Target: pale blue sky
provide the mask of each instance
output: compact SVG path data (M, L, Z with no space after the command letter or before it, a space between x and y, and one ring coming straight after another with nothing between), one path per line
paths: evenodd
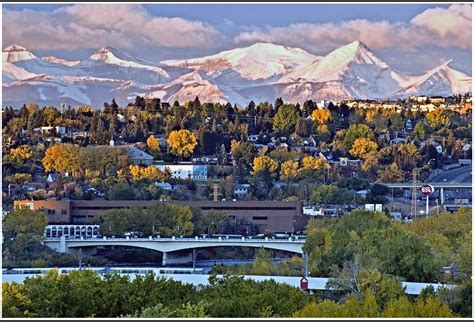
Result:
M362 40L378 56L394 67L407 72L419 72L448 59L453 59L457 67L467 72L471 72L471 6L452 6L445 4L236 4L145 4L141 6L126 5L118 9L110 5L101 8L95 5L19 4L3 4L3 47L13 42L24 46L41 56L50 54L71 59L85 58L98 48L104 45L115 47L140 58L155 62L165 59L191 57L215 53L221 50L244 46L261 41L302 48L314 54L323 55L344 44L356 40ZM443 21L451 22L443 25Z

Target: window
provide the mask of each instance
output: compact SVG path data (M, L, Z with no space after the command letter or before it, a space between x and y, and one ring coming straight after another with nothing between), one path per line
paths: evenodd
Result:
M55 215L56 213L57 212L53 209L48 209L47 213L49 214L47 215Z
M255 216L251 218L254 220L268 220L268 217L266 216Z
M61 210L61 215L67 215L68 213L68 211L64 209Z

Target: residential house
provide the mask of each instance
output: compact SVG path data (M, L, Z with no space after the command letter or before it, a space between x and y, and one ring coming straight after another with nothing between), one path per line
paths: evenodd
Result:
M25 183L22 188L24 191L29 193L37 191L41 189L44 189L45 187L42 183L36 182L31 182L29 183Z
M173 186L169 183L165 182L156 182L155 185L159 188L166 191L171 191L173 190Z
M442 153L443 152L443 148L441 144L435 141L431 142L431 146L432 145L437 149L435 150L439 153Z
M234 192L234 194L237 198L241 198L245 197L248 193L248 192L250 185L248 184L242 184L236 183L233 188Z
M405 130L407 131L411 131L413 130L413 126L412 121L411 119L407 119L405 123Z
M257 142L259 139L259 135L250 135L248 136L247 137L247 141L250 142Z
M329 151L322 151L318 153L318 156L329 162L333 160L333 157L331 152Z
M207 181L208 165L203 165L189 164L183 163L181 164L155 164L155 167L164 172L167 167L171 174L172 178L180 179L184 180L188 179L196 181Z
M320 108L327 108L329 104L329 101L325 100L321 100L321 101L316 103L317 107Z
M153 163L154 157L147 153L133 146L126 146L126 147L130 154L130 158L132 163L138 165L150 165Z
M445 102L445 98L441 96L432 96L431 98L430 96L430 101L432 104L439 105Z
M8 195L10 198L14 198L16 195L20 195L23 191L21 187L21 185L17 184L9 184L8 187Z
M304 146L315 146L317 145L317 141L312 137L314 136L310 136L308 137L302 137L302 142Z
M390 145L393 145L401 143L406 143L407 141L407 139L403 138L396 138L391 140L390 141Z
M56 182L59 177L61 177L61 174L59 173L49 173L46 180L48 183L52 183Z
M349 166L354 167L356 167L360 165L362 161L359 159L349 159L346 157L340 157L339 159L335 161L329 160L330 163L341 166L345 167Z
M155 134L154 137L158 140L160 148L165 149L167 149L168 145L167 139L166 138L164 134Z
M127 118L123 115L121 114L117 114L117 118L119 122L124 123L128 122L127 121Z
M367 196L369 192L367 189L362 190L356 191L356 194L360 197L365 199Z

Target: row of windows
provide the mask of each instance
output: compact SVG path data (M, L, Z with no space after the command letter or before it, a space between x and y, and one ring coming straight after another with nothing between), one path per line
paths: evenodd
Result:
M48 215L54 215L56 214L56 210L54 209L48 209L47 212ZM64 209L63 208L60 212L61 215L67 215L68 213L68 211Z
M89 227L83 226L48 226L45 230L45 237L60 237L64 236L71 237L87 237L98 236L99 232L99 226L87 226Z

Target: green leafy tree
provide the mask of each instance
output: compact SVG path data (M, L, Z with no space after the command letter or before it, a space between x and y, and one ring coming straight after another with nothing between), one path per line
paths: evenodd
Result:
M164 306L161 302L153 307L145 308L139 316L141 318L205 318L209 317L205 312L207 306L206 306L205 302L201 302L194 304L188 302L180 307L174 309Z
M107 194L109 200L133 200L137 197L133 189L133 187L128 184L124 183L117 183L110 188Z
M413 130L413 134L420 139L423 140L425 139L426 132L425 129L423 122L424 121L418 121L415 126Z
M402 230L394 227L385 231L385 238L380 247L380 258L384 272L398 276L402 276L412 281L422 282L429 281L436 281L440 279L441 264L426 241L421 237L417 235L405 232Z
M14 253L20 253L24 252L35 243L39 243L43 238L44 231L48 222L46 216L41 212L31 210L27 208L17 208L6 215L3 224L3 234L5 242L4 247Z
M275 114L273 126L275 131L280 133L286 135L293 133L295 129L297 122L300 117L299 112L295 105L291 104L282 104L278 109L277 113Z
M361 139L363 138L371 140L373 139L374 135L373 131L366 125L362 124L352 124L347 131L344 138L343 145L346 150L350 150L357 139Z
M157 202L151 206L146 208L134 207L127 209L110 210L98 216L97 220L101 225L101 234L105 236L109 236L113 235L122 236L127 232L137 232L143 236L161 235L162 236L189 236L193 234L194 227L192 221L192 213L189 207L174 204L170 204L163 202Z

